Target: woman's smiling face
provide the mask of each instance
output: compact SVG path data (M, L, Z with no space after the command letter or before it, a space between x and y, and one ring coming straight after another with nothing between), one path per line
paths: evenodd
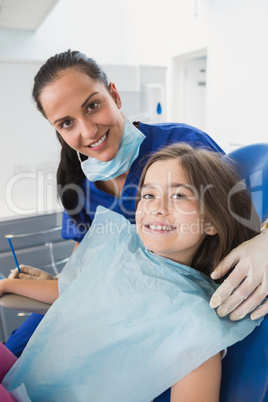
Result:
M141 198L138 204L136 214L137 232L144 243L146 248L154 253L186 265L191 265L192 258L206 235L204 229L204 215L200 212L199 201L195 198L194 190L188 182L183 169L178 159L159 160L152 164L147 171L141 191Z
M118 92L113 83L108 90L102 82L94 80L84 73L76 69L69 69L61 73L58 79L45 87L41 93L40 98L41 103L47 118L59 133L64 140L70 147L84 155L95 158L101 161L106 162L112 160L115 156L118 150L122 137L124 125L124 120L120 111L121 105L121 100Z

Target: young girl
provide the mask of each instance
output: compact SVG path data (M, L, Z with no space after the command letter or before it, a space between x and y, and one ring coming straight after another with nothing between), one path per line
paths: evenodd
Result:
M98 208L93 225L64 268L59 281L60 296L45 316L21 357L7 375L3 383L10 391L24 383L31 400L70 401L149 402L171 386L171 401L218 401L221 375L221 357L227 347L245 337L259 324L261 320L251 321L248 317L234 323L228 317L219 318L214 310L209 307L208 302L217 285L208 276L220 260L241 242L253 237L259 232L260 225L246 189L239 185L239 180L229 162L213 152L176 144L163 149L154 155L146 165L142 175L138 192L136 218L137 226L131 225L127 219L102 207Z

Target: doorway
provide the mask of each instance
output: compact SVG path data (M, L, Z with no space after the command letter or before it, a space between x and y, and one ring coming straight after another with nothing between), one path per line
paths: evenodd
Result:
M172 61L172 98L171 117L172 121L185 123L196 127L202 130L206 131L206 95L207 73L207 54L206 49L201 49L199 51L185 54L180 56L174 57Z

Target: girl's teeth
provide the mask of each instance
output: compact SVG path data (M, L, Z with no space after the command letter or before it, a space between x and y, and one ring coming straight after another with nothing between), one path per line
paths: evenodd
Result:
M103 135L98 141L93 144L90 145L90 147L94 147L93 148L99 145L106 139L107 135L107 133Z
M173 230L173 228L169 226L153 225L149 225L149 228L153 230L160 230L169 231Z

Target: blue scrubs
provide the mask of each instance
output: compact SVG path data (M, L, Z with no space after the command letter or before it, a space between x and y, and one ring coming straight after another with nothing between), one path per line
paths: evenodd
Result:
M132 165L122 191L122 195L119 199L96 188L95 184L86 179L82 183L83 196L80 196L79 202L82 207L79 216L79 221L74 224L67 212L64 212L62 226L62 237L66 239L72 239L78 242L82 240L93 220L97 206L101 205L126 217L130 222L135 223L135 198L140 177L144 166L151 155L160 149L167 145L178 142L184 142L194 147L203 147L222 153L222 149L207 134L200 130L191 126L180 123L162 123L150 125L146 124L140 122L138 128L146 137L141 145L139 155ZM23 325L13 332L6 343L6 347L19 357L27 343L43 316L38 314L34 313L25 321Z

